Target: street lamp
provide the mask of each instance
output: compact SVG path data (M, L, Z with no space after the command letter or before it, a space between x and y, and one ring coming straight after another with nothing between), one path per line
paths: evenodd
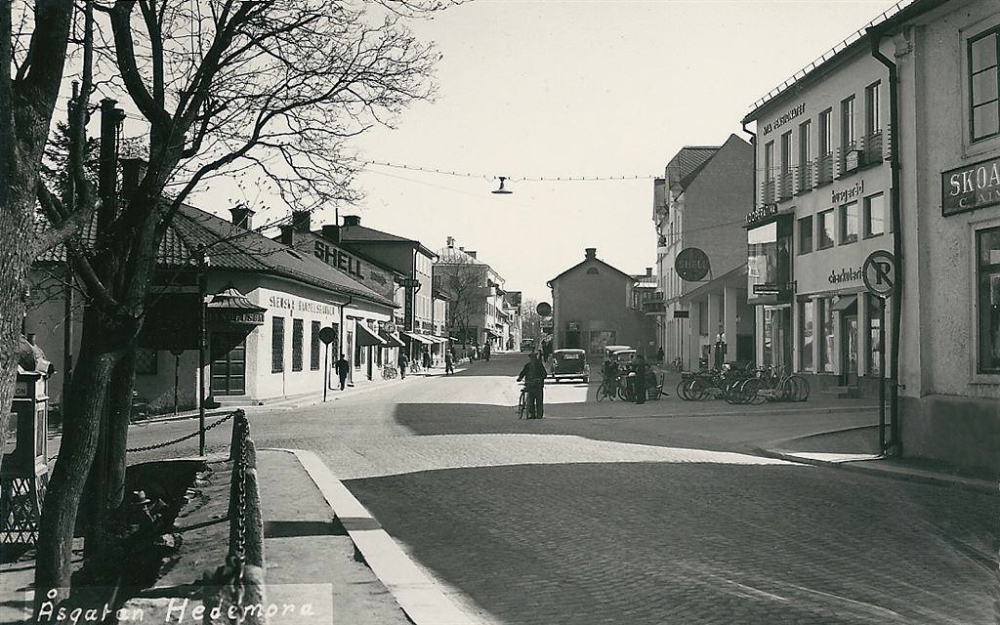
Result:
M507 177L501 176L499 177L500 185L498 189L492 191L491 193L496 194L512 194L512 191L505 189L504 184Z

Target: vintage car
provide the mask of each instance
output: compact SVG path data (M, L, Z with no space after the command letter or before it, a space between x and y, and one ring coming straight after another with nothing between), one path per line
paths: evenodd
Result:
M525 339L521 341L520 347L520 351L525 352L529 352L534 351L535 343L535 339Z
M625 369L631 367L631 363L635 356L637 350L629 347L617 350L610 355L612 359L616 361L620 369Z
M586 352L582 349L556 349L552 355L552 363L550 377L556 381L563 379L580 379L585 383L589 383L589 378L590 372L587 360Z

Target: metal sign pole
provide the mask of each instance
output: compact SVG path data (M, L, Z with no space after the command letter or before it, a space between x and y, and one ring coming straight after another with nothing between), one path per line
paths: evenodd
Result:
M878 349L879 355L879 446L880 452L884 454L886 450L885 426L886 408L885 377L885 312L886 300L880 297L880 310L879 341Z
M329 374L329 358L330 348L329 344L324 344L325 352L325 360L323 382L323 401L326 402L327 398Z

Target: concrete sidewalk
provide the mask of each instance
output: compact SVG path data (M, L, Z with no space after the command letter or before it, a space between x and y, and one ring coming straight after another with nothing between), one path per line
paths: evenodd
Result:
M759 454L800 463L839 468L899 479L968 489L986 492L997 492L999 476L988 471L965 468L941 462L918 458L886 456L879 449L877 424L830 431L823 431L800 437L776 441L757 449Z

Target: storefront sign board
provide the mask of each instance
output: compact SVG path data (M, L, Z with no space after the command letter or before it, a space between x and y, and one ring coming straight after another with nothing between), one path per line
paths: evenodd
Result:
M675 261L675 269L677 273L682 280L694 282L702 280L707 275L710 270L710 265L709 260L704 251L698 248L686 248L679 253Z
M942 173L942 215L946 217L956 214L990 206L1000 203L1000 157L950 170Z

